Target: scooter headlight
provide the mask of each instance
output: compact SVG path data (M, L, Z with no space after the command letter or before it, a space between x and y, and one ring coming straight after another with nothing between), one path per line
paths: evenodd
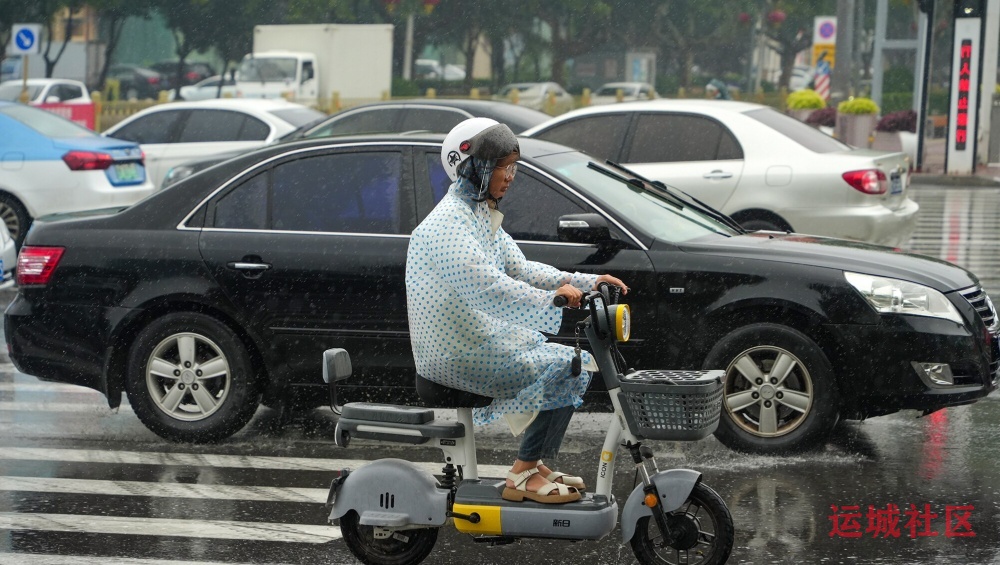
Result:
M616 340L620 342L627 342L630 337L631 325L630 314L630 310L627 304L617 304L612 307L611 313L613 316L614 331Z

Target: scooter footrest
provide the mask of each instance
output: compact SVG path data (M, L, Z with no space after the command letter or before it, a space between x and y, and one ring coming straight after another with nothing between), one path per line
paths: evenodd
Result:
M359 519L359 524L367 526L394 527L401 527L407 525L410 521L408 514L374 511L366 511L361 512Z
M399 424L409 424L414 425L425 424L434 420L434 410L425 408L375 403L357 402L344 405L342 409L342 418Z

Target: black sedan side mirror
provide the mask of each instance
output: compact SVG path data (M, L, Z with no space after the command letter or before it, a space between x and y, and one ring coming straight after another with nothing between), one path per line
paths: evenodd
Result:
M610 230L606 219L601 215L592 213L563 215L559 217L557 230L560 241L572 243L599 244L611 239Z

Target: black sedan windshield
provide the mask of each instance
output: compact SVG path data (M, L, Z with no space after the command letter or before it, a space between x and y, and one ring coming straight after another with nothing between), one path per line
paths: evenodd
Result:
M677 243L681 243L709 235L737 235L733 229L689 206L683 205L661 195L603 173L589 166L591 159L580 153L559 153L542 157L538 160L568 180L570 184L578 186L647 234L661 240Z

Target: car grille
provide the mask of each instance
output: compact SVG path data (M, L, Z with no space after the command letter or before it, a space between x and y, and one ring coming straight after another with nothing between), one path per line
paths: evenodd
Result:
M997 328L1000 327L995 308L990 298L982 288L976 286L959 291L974 308L980 316L991 335L991 362L990 367L994 385L1000 384L1000 333Z

